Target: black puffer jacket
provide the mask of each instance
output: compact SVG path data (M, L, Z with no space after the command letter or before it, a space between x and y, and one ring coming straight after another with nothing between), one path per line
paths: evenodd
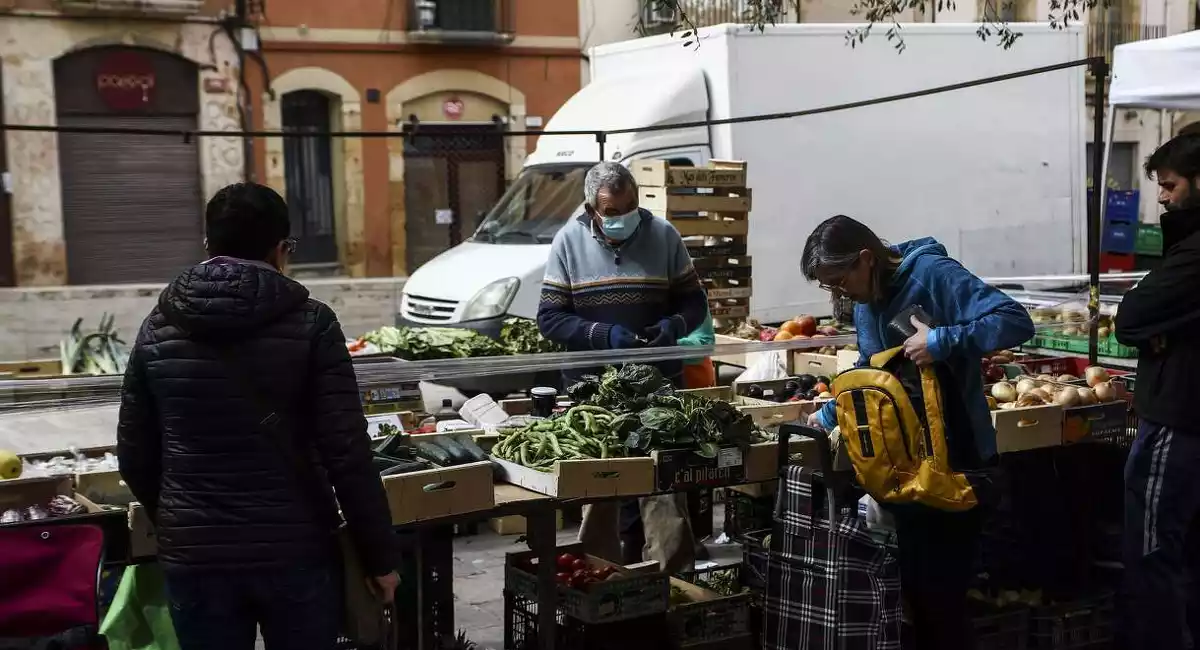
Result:
M310 298L306 288L269 268L243 263L206 263L185 271L164 290L156 307L142 324L125 374L118 429L118 455L123 478L156 522L160 561L175 568L244 569L318 561L329 558L333 547L331 508L334 489L366 570L381 576L395 567L388 505L378 474L373 468L355 374L336 315L328 306ZM311 491L298 490L289 462L258 424L266 415L244 382L249 381L284 413L286 425L298 448L328 481L319 492L330 500L317 505ZM219 356L218 346L226 346L238 360L236 368Z

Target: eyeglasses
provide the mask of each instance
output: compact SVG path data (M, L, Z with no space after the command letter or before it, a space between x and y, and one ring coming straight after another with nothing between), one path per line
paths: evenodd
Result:
M845 270L840 278L834 282L830 283L818 283L819 288L826 291L837 294L845 294L844 285L848 275L858 264L859 260L855 259Z
M297 248L298 242L296 238L288 238L283 240L284 246L284 251L289 254L294 254Z

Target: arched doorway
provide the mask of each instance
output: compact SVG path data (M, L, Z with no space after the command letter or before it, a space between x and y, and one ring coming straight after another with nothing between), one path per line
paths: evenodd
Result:
M335 207L333 173L334 165L331 137L327 135L301 138L287 138L283 141L286 197L292 222L292 234L297 240L297 249L292 261L298 264L336 264L339 259L335 226ZM281 101L282 127L288 131L327 133L333 130L333 111L337 102L320 90L296 90L283 95Z
M70 284L155 283L168 281L182 269L199 261L203 254L203 200L201 185L199 146L196 140L173 136L88 133L60 133L58 140L68 278ZM54 61L57 124L68 127L137 128L177 131L196 130L199 105L197 65L174 54L148 48L116 46L102 46L71 52Z

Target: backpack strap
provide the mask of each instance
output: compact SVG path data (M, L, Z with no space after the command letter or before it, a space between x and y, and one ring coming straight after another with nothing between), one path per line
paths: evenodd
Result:
M903 353L903 346L897 346L877 353L871 356L869 363L872 367L881 368L885 366L899 354Z

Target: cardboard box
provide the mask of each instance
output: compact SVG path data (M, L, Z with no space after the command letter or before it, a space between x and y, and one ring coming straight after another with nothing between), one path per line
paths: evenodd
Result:
M714 354L712 358L713 362L723 363L740 367L748 367L748 353L738 353L727 355ZM715 334L715 345L719 346L730 344L741 344L754 343L751 341L726 335Z
M727 446L720 449L714 458L706 458L689 449L652 451L651 456L655 464L655 484L658 490L665 491L683 489L695 486L713 487L730 485L744 482L745 469L743 451L736 446Z
M754 483L749 483L727 487L726 489L738 492L747 496L756 498L776 494L778 487L778 479Z
M19 509L34 505L43 505L47 503L57 495L71 495L73 491L73 478L67 474L59 476L36 477L0 480L0 512L11 509Z
M492 457L493 462L499 465L503 480L541 494L565 498L651 494L655 491L655 468L652 458L624 458L557 461L552 472L541 472L504 460Z
M527 525L526 518L521 515L508 515L510 516L500 517L490 519L489 524L493 531L500 535L524 535L527 531ZM556 511L556 531L561 531L564 525L562 511Z
M778 442L765 442L751 445L745 457L744 482L752 484L774 480L779 476L778 465ZM803 457L799 464L812 468L819 467L816 459L817 449L817 444L815 440L788 438L789 456L800 453Z
M80 473L75 475L75 491L94 502L100 504L118 506L127 506L136 499L117 470L100 471Z
M393 524L398 525L490 509L494 507L493 472L491 463L484 461L451 467L399 474L382 478L390 509Z
M712 399L725 401L735 406L738 410L751 416L758 426L767 427L790 421L798 420L818 408L819 402L797 402L777 403L765 400L751 398L736 394L733 387L721 386L719 387L683 390L678 392L695 394Z
M157 540L154 525L145 509L140 503L134 502L129 505L128 512L128 522L130 533L130 553L131 559L135 559L153 557L157 555Z
M792 353L788 370L794 375L807 374L832 378L838 373L839 360L837 356L798 351Z
M1000 454L1062 445L1063 439L1064 412L1060 405L1045 405L1025 408L1003 409L990 412L997 434L997 449Z

